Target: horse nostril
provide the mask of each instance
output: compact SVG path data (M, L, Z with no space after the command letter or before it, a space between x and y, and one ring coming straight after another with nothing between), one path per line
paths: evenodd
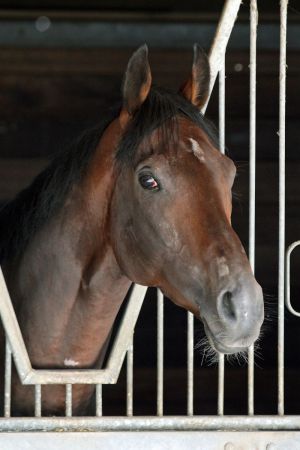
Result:
M221 304L223 315L224 313L224 318L228 320L235 321L236 319L236 314L233 301L232 298L232 294L230 291L226 291L223 295L221 299Z

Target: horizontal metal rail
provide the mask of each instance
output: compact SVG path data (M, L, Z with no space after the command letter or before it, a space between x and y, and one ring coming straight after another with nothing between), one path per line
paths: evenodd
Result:
M259 416L167 416L161 417L155 416L151 417L147 416L131 417L118 416L108 417L62 417L48 418L44 417L40 418L6 418L0 419L0 432L21 431L94 431L163 431L167 430L180 431L201 431L224 430L228 431L275 430L300 430L300 415L290 415L285 416L269 415Z

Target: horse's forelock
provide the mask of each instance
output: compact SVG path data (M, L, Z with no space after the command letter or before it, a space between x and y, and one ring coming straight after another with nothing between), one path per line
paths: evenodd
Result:
M215 147L218 148L218 137L215 127L203 116L199 110L181 95L162 88L152 87L148 97L140 108L134 115L126 130L120 143L116 155L117 161L124 163L133 163L136 159L136 153L141 142L145 137L150 136L154 130L158 130L158 135L159 139L166 148L170 142L174 143L179 139L177 121L180 116L185 117L197 126L204 132Z

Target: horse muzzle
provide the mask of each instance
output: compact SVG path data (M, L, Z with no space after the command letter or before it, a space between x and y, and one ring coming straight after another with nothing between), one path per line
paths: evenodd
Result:
M248 277L233 285L231 282L231 287L226 289L222 289L216 299L216 306L213 311L205 308L201 315L207 337L211 345L216 351L227 354L237 353L245 350L253 344L258 339L263 321L264 317L263 296L261 287L253 277Z

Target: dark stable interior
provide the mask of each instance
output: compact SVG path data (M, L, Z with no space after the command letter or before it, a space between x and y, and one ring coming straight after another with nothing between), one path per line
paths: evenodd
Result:
M192 57L193 26L201 27L202 47L209 49L212 33L216 26L223 1L184 2L174 1L136 1L125 2L118 1L46 0L42 8L36 0L26 1L26 9L21 1L0 1L0 22L20 30L10 42L0 30L0 204L5 203L30 182L56 152L82 131L105 118L109 109L119 101L122 76L131 53L141 43L136 35L137 25L147 23L159 25L161 31L166 24L185 25L187 32L187 41L173 45L166 32L160 44L151 38L151 27L147 33L154 82L176 90L189 73ZM257 62L257 162L256 211L256 276L265 291L267 320L256 360L255 377L255 414L277 414L277 308L278 236L278 132L279 5L275 1L261 1L257 3L260 11ZM249 3L245 0L227 52L226 65L226 145L228 154L236 163L239 172L234 185L233 225L246 248L248 244L249 108ZM300 76L300 39L288 35L287 64L286 159L286 245L300 238L300 129L299 124ZM156 415L156 291L150 288L137 325L134 342L134 414ZM186 312L165 300L164 365L164 414L186 414ZM298 345L300 333L299 319L285 310L285 376L286 414L299 414L300 392L298 388L300 360ZM195 350L195 414L217 414L217 366L210 363L199 350ZM225 414L247 414L247 365L243 362L226 362L225 379ZM126 413L126 373L123 367L118 384L103 387L105 415L121 415ZM291 276L291 296L294 307L300 309L299 247L293 254ZM105 44L89 44L91 37L90 25L96 22L106 23L108 36ZM42 31L38 32L37 17L47 16L57 36L46 40ZM290 0L288 29L299 29L300 11L295 1ZM216 84L207 112L209 118L218 124L218 88ZM110 33L116 21L126 24L128 39L118 43ZM204 335L202 324L195 322L195 343Z

